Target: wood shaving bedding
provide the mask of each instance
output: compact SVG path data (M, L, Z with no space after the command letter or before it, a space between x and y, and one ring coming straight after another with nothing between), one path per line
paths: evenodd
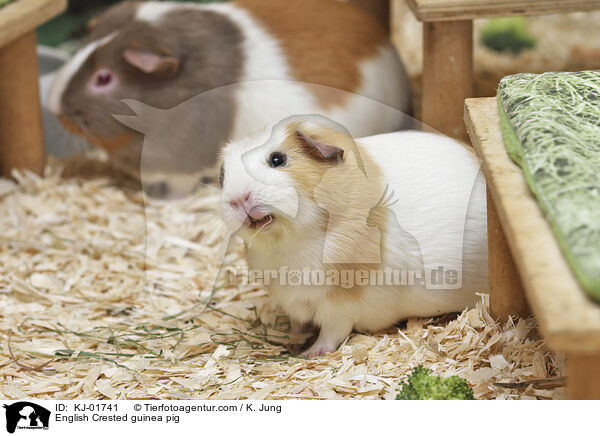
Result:
M290 356L290 348L296 353L308 336L290 334L288 319L269 305L266 290L234 285L224 280L211 296L211 278L219 268L218 254L224 242L217 212L217 196L206 192L185 201L144 203L141 194L120 190L107 179L85 180L61 180L56 169L49 167L45 178L15 172L17 183L0 179L0 398L11 399L394 399L400 382L420 363L443 376L459 375L469 380L477 399L540 399L563 398L563 359L551 353L537 336L533 320L519 320L500 327L490 318L485 295L475 309L467 310L452 320L411 319L400 327L376 335L354 334L334 353L311 360ZM237 241L226 256L227 265L244 266L244 246Z

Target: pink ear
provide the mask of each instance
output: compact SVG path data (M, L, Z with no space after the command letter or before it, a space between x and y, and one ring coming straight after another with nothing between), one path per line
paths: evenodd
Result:
M179 70L179 61L177 58L170 56L164 56L146 50L136 49L126 49L123 53L124 59L132 66L145 73L160 76L172 76Z
M312 138L299 130L295 130L296 137L301 140L304 145L306 145L310 154L322 160L329 161L338 161L339 164L343 158L344 150L338 147L322 143Z

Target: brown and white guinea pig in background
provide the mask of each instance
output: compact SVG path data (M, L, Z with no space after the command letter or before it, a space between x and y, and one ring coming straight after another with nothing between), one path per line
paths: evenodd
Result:
M168 133L153 141L154 147L165 147L148 153L147 168L159 174L163 166L169 171L189 172L191 168L215 164L218 149L224 141L249 135L271 123L297 113L325 114L350 127L353 134L359 136L398 130L406 123L410 97L409 83L402 64L384 29L367 13L355 6L334 0L238 0L226 3L204 4L165 2L125 2L111 8L91 23L91 33L80 50L58 73L49 96L49 107L70 131L86 136L90 142L110 153L116 159L138 153L147 126L161 124ZM158 122L159 116L151 115L140 121L125 118L141 115L123 100L142 102L148 108L171 109L207 91L223 89ZM175 122L192 124L205 121L199 128L210 129L209 133L174 127ZM183 152L171 143L185 143L188 148ZM119 123L112 114L124 116Z
M396 132L354 140L342 126L321 116L297 116L283 121L257 136L227 144L223 150L221 208L228 230L246 240L249 271L267 285L274 301L283 308L296 328L309 324L320 329L318 339L304 354L308 357L334 351L354 329L361 331L378 331L410 317L422 317L463 310L477 301L476 292L488 292L485 181L479 170L479 162L472 150L445 136L415 131Z

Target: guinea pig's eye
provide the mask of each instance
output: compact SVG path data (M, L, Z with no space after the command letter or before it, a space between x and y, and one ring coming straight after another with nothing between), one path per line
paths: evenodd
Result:
M268 161L270 166L274 168L279 167L283 165L287 162L287 157L285 154L278 152L273 152L270 156Z
M105 86L111 83L113 77L111 73L107 71L103 70L102 70L97 73L95 82L96 86Z

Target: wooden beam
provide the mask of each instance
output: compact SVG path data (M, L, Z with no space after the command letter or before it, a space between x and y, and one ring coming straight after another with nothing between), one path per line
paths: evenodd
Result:
M442 133L461 140L466 140L467 136L463 120L464 100L472 96L473 88L473 21L456 21L454 22L423 23L424 43L422 111L422 120L425 124Z
M406 0L409 6L418 20L425 22L459 20L470 20L479 18L502 17L518 15L539 15L600 10L600 1L596 0Z
M65 10L68 0L18 0L0 8L0 175L9 176L14 168L27 169L39 174L43 172L45 161L41 108L39 96L39 74L36 44L35 28Z
M24 36L19 37L0 49L0 175L9 177L13 168L30 170L38 174L42 174L45 162L45 149L43 139L42 117L39 97L38 74L38 61L36 49L36 36L34 30Z
M0 8L0 47L7 45L10 41L14 40L21 36L29 33L37 27L65 10L67 6L67 0L18 0Z
M569 399L580 400L600 400L600 353L593 354L573 353L567 353L567 394Z
M525 293L518 270L511 253L492 197L488 187L487 200L488 252L489 260L490 304L491 316L500 323L505 323L509 317L526 317L531 314L526 300Z

